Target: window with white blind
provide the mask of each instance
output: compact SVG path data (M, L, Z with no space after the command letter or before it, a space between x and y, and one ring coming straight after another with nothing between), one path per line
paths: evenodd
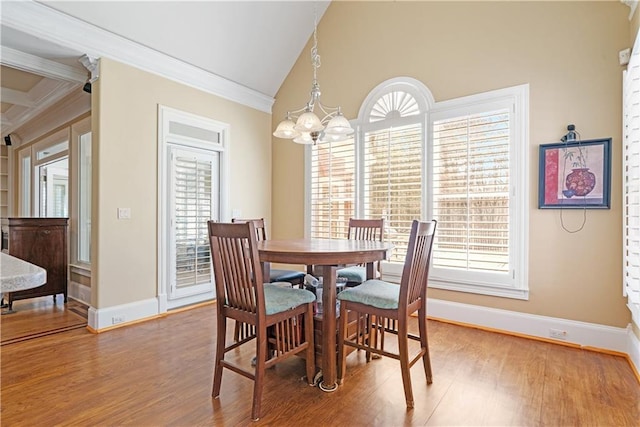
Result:
M509 163L510 115L508 109L435 121L433 128L433 178L432 182L433 214L438 220L438 232L433 259L434 267L471 271L509 273L509 195L510 173Z
M364 133L363 142L364 163L363 168L363 195L364 199L363 210L365 218L385 218L385 239L394 244L395 248L390 257L391 262L403 263L406 256L406 252L412 220L422 217L422 142L422 124L411 124L406 126L392 127Z
M334 195L345 207L352 199L356 218L385 218L385 240L394 244L395 248L388 262L383 264L383 276L390 280L400 280L412 219L438 219L430 286L439 288L524 299L528 298L527 271L527 215L529 191L527 182L528 112L528 86L524 85L436 103L425 85L411 78L399 78L385 82L372 91L362 105L358 119L355 145L346 149L352 158L357 190L354 194L343 192ZM346 225L349 216L340 215L327 202L317 209L319 198L316 188L331 178L312 173L308 180L310 204L308 216L313 236L321 236L329 222L333 230ZM309 149L312 171L333 171L332 156L321 157L315 154L327 149L323 143Z
M640 45L640 36L636 42L627 69L624 73L623 84L624 135L623 142L623 180L624 248L623 293L628 299L628 306L632 314L633 320L636 325L640 325Z
M355 147L353 138L340 142L330 142L316 145L312 148L310 199L311 206L310 211L311 219L310 236L316 238L346 238L348 229L348 220L355 215Z

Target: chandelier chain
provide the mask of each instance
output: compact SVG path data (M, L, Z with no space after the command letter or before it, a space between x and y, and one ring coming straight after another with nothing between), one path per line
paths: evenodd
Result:
M311 60L313 68L313 84L317 84L317 69L321 66L320 57L318 53L317 30L317 11L314 5L314 29L313 38L314 42L311 51Z
M297 143L314 145L318 142L340 142L349 138L354 132L349 122L343 115L340 107L324 106L320 100L321 93L317 75L317 71L321 64L320 56L318 52L318 41L317 32L318 20L317 5L314 3L314 16L313 43L311 49L311 60L313 71L313 81L309 100L303 108L287 112L286 119L279 123L273 135L279 138L292 139Z

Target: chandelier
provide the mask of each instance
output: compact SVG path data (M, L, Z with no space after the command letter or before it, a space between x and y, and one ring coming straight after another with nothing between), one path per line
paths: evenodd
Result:
M288 111L285 119L279 123L273 134L276 138L290 139L299 144L315 144L319 142L337 142L346 140L352 135L354 131L349 122L343 115L340 107L329 107L322 104L320 100L321 93L319 84L317 80L317 70L320 66L320 57L317 51L317 16L314 16L314 29L313 38L314 42L311 52L311 61L313 68L313 79L310 99L304 107L294 111ZM322 118L317 116L317 111Z

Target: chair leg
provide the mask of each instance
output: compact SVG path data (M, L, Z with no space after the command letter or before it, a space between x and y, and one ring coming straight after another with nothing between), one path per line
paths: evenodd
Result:
M306 364L307 380L309 385L312 386L314 385L315 370L315 351L314 336L313 313L313 305L309 303L304 321L305 321L305 332L306 340L308 343L308 347L306 351Z
M418 312L418 322L421 347L424 352L422 359L426 378L427 384L431 384L433 382L429 348L428 344L427 325L426 310L421 308Z
M240 340L240 334L241 324L240 322L236 320L235 322L234 333L234 341L237 342Z
M225 351L226 331L226 318L219 313L217 314L217 335L216 352L214 362L214 376L212 390L212 397L218 398L220 393L223 367L221 362L224 358Z
M365 327L364 333L365 335L364 339L369 348L375 348L375 341L376 333L374 330L373 323L372 319L374 316L370 314L364 314L362 315L364 322L364 329ZM372 352L368 350L365 352L366 358L366 362L370 362L372 358ZM357 320L360 321L360 319Z
M404 389L407 408L414 408L414 403L411 381L409 361L408 338L407 321L404 319L398 322L398 337L399 355Z
M254 385L252 409L252 420L256 421L260 418L261 412L261 403L263 388L265 369L265 365L267 353L267 337L266 330L263 328L257 332L256 353L256 360L254 380Z
M340 332L338 336L338 358L337 381L340 386L343 382L346 370L346 354L344 342L348 332L347 329L348 322L347 315L347 301L341 301L340 308L339 330Z

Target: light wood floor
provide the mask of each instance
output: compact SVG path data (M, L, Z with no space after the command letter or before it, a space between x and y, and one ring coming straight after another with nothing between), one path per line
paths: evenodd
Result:
M64 304L62 295L57 295L55 300L49 296L14 301L13 307L14 313L0 315L0 345L6 345L20 341L32 339L66 330L84 328L87 324L87 306L69 298L68 303Z
M300 426L498 425L509 426L640 426L640 386L624 358L432 321L428 323L434 378L433 384L427 387L420 363L412 369L415 409L406 411L399 368L396 361L385 358L366 364L363 352L349 355L346 382L336 392L327 394L304 383L304 361L295 358L268 371L263 402L264 417L254 424L250 420L252 381L225 370L220 400L210 399L215 338L215 305L210 305L96 335L77 329L1 347L1 422L3 426L102 425L149 426L244 425ZM251 353L238 351L237 357L249 364Z

